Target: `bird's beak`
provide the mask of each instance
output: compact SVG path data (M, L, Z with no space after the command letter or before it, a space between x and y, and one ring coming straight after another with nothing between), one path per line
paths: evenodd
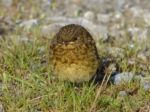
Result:
M67 41L63 41L63 44L68 45L68 42Z

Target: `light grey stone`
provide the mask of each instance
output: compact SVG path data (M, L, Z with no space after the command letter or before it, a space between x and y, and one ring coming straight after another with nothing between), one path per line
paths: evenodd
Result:
M117 85L121 85L125 83L128 83L132 81L134 76L132 73L128 72L124 72L122 73L121 73L111 77L110 80L113 84Z
M2 0L2 4L8 7L10 7L13 3L13 1L11 0Z
M121 96L127 96L127 92L125 91L120 91L119 94Z
M3 105L0 104L0 112L5 112Z
M36 26L38 25L38 20L34 19L30 19L32 20L24 21L20 24L21 28L22 26L24 30L29 30L27 29L31 30Z
M84 13L83 18L84 18L90 21L94 21L94 13L91 11L86 11L88 12Z

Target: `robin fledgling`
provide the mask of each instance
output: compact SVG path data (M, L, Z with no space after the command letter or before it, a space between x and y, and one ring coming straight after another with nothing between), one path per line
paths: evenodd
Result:
M75 83L83 82L85 81L89 81L95 74L97 70L99 62L98 63L99 58L95 42L90 34L85 28L80 25L74 24L69 24L71 25L63 26L59 31L54 37L51 42L50 48L49 59L49 65L51 69L53 75L57 76L59 79L69 81Z

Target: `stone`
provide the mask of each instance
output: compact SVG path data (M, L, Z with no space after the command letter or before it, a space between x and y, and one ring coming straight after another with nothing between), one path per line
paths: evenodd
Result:
M122 73L121 73L111 77L110 80L113 84L118 85L120 85L131 82L133 79L134 75L130 72L124 72Z

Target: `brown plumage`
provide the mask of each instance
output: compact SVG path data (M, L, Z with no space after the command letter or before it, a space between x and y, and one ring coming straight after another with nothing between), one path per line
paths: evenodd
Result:
M81 82L88 81L93 77L97 70L98 66L98 55L95 43L92 37L88 31L83 27L80 25L75 24L71 24L61 28L59 32L55 35L51 42L50 48L49 63L52 73L60 79L63 80L68 80L68 81L77 83Z

